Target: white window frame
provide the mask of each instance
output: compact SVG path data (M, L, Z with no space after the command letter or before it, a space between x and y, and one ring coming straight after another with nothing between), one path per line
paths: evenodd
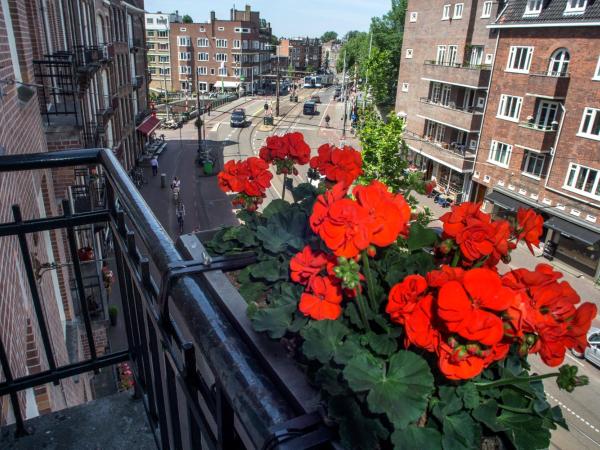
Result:
M447 46L445 45L437 45L436 62L436 64L440 65L444 65L446 60L447 54ZM441 59L440 57L441 54Z
M586 0L567 0L566 5L566 7L564 13L565 15L574 14L579 14L584 13L587 6L588 1Z
M600 56L599 56L597 65L595 71L594 75L592 78L592 80L599 81L600 81Z
M180 65L179 68L179 74L182 75L191 75L191 66L184 65Z
M179 56L179 61L190 61L191 59L191 53L189 52L178 52Z
M165 30L159 30L157 33L157 37L160 38L168 38L169 36L169 32Z
M485 1L483 4L483 8L481 18L490 18L491 16L492 7L493 3L492 1Z
M448 45L447 58L447 65L449 66L453 66L457 64L458 50L458 46L456 45Z
M598 190L598 185L600 181L600 170L598 169L589 167L574 163L570 163L566 175L563 189L578 193L578 194L596 199L600 199L600 195L595 194ZM596 176L590 193L584 189L575 187L576 184L582 170L587 170L587 171L583 185L584 187L586 183L591 171L596 171ZM569 180L573 173L571 184L569 184Z
M218 26L218 31L225 31L225 28L221 26L219 28Z
M525 17L533 17L537 16L541 13L543 4L543 0L527 0L525 11L523 15Z
M589 131L593 130L593 126L595 122L600 122L600 108L585 107L583 113L579 131L577 135L578 136L600 141L600 126L598 134L590 133ZM586 131L584 128L585 122L589 115L589 121Z
M409 18L409 22L413 23L417 22L418 18L418 12L410 12Z
M208 68L205 66L198 66L197 69L197 75L200 76L207 76L208 74Z
M442 16L441 20L449 20L451 15L451 4L445 4L444 6L443 4L443 9Z
M240 49L241 47L241 40L237 39L236 39L234 40L233 41L233 49Z
M208 89L208 83L206 82L198 82L198 90L201 92L206 92Z
M464 3L456 3L454 6L454 10L453 19L462 19L464 10Z
M197 47L202 48L208 48L210 45L209 39L207 38L197 38Z
M159 63L170 63L170 56L168 55L159 55Z
M413 49L411 48L407 49L406 50L406 59L412 59L413 57Z
M403 82L402 85L401 90L402 88L402 92L408 92L409 90L409 83L405 82Z
M227 67L220 67L218 70L218 75L220 76L224 76L224 77L228 76Z
M497 118L518 123L523 102L523 97L514 96L505 94L501 94L497 114L496 116ZM505 113L509 113L514 109L516 116L507 114Z
M198 52L198 61L209 61L210 57L209 53L207 52Z
M525 150L522 174L525 176L539 180L544 174L544 167L546 163L546 155L541 153L536 152L529 150ZM531 159L536 160L534 164L534 168L538 167L536 163L541 161L541 165L539 175L534 172L528 172L527 168Z
M228 54L226 53L215 53L215 61L220 62L227 62L228 60Z
M186 36L178 36L177 38L178 46L181 47L187 47L191 46L191 41L190 37Z
M535 48L531 46L511 46L509 52L509 57L507 63L506 71L516 73L529 73L530 68L533 54ZM512 67L515 65L517 54L519 50L524 50L528 53L525 54L525 68L521 69Z
M488 162L501 167L508 168L509 166L513 146L499 141L492 140L488 157ZM499 160L497 159L499 147L500 145L505 147L502 149L506 152L502 155L505 156ZM505 159L505 161L501 160Z
M219 38L220 39L216 39L216 48L228 48L228 44L227 39L223 39Z

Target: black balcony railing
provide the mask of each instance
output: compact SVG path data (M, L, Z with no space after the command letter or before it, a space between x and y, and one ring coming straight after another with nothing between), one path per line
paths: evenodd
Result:
M451 101L446 103L442 103L441 101L426 97L420 97L419 101L422 103L431 104L439 107L461 112L468 113L474 113L476 110L476 108L472 106L464 107L459 107L455 102Z
M106 197L102 207L81 213L72 212L68 201L63 202L63 216L29 220L22 219L19 206L13 206L14 221L0 224L0 237L15 236L18 240L47 364L37 373L18 377L11 366L7 343L0 340L0 361L3 377L0 381L0 396L9 395L18 433L25 433L23 391L129 360L135 377L137 395L142 398L158 447L162 449L313 448L331 448L329 431L301 399L315 396L313 391L299 393L299 369L287 358L279 356L278 365L272 364L273 358L256 346L257 334L252 338L225 307L235 293L231 284L224 283L221 270L236 270L254 261L256 256L247 254L209 259L205 254L180 253L147 205L111 151L104 148L37 154L0 156L0 173L68 167L93 167L91 173L102 178ZM57 364L30 255L26 234L63 228L67 237L75 286L90 355L89 359L65 365ZM99 356L94 342L81 265L77 254L76 228L99 223L110 230L127 339L127 349ZM194 236L183 236L198 242Z
M453 68L473 70L490 70L492 65L484 64L474 64L467 62L459 63L444 61L429 60L425 60L424 63L426 65L431 65L448 67Z

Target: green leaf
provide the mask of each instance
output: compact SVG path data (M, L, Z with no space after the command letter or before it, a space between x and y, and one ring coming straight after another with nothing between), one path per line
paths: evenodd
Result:
M345 365L354 357L358 354L362 352L368 351L361 346L359 335L353 334L346 338L342 345L338 348L334 355L334 361L339 364Z
M398 347L397 340L392 337L388 335L379 335L372 333L367 334L366 338L369 345L376 353L382 356L388 356L395 352Z
M363 323L356 306L355 303L347 303L344 309L344 315L349 319L350 323L356 326L361 327L362 327Z
M242 296L248 303L252 302L256 302L262 298L267 288L266 284L260 282L252 281L251 282L242 284L239 288L239 291Z
M479 426L471 417L467 412L463 411L460 413L444 417L443 422L443 428L442 441L444 450L478 450L479 448L481 431Z
M320 389L323 389L333 396L344 394L347 390L344 385L344 383L340 376L342 371L334 368L328 365L322 367L315 373L315 382Z
M315 187L309 183L302 183L292 189L292 194L295 202L300 202L306 199L315 199L318 193Z
M411 251L419 250L425 247L432 247L437 240L437 235L434 230L424 227L418 223L414 223L410 228L409 235L407 242L408 249Z
M327 363L333 356L342 343L343 338L351 331L340 321L328 320L313 321L306 327L302 330L301 335L305 340L303 344L302 350L306 357L310 359L315 359L322 363Z
M274 199L265 207L262 214L265 218L269 219L271 217L276 214L287 212L291 209L291 204L283 200L279 199Z
M296 308L296 306L292 304L273 307L268 307L257 310L252 316L251 321L254 329L258 332L268 332L268 335L273 339L279 339L284 336L292 321L292 315Z
M473 382L467 382L457 388L457 394L461 397L466 408L473 409L477 407L480 403L480 397L477 388Z
M328 405L328 414L339 423L339 431L342 447L347 449L366 450L375 450L380 448L380 441L388 438L388 432L378 419L368 418L363 415L359 406L353 398L348 396L337 396L330 399Z
M275 282L279 280L283 280L288 278L288 265L282 265L276 258L269 258L269 259L262 261L251 266L251 274L253 278L265 280L269 282Z
M391 440L395 450L430 450L439 449L441 446L441 435L438 430L431 428L422 428L414 425L410 425L404 429L397 430L391 435Z
M274 223L269 222L266 226L261 226L257 227L256 237L261 241L265 249L275 254L278 254L287 250L288 246L296 250L300 250L304 247L305 242L302 236L296 236L288 231L290 224ZM302 220L307 220L304 216Z
M402 428L419 418L427 406L428 399L433 389L433 377L426 361L417 354L406 351L401 351L391 356L387 370L383 361L367 353L361 353L350 360L344 369L343 373L351 388L356 392L363 392L368 391L367 402L371 411L375 413L385 413L396 428Z
M498 410L498 405L496 401L492 399L490 399L481 404L474 409L472 414L475 419L480 422L486 425L491 431L495 432L499 432L504 430L504 426L498 422L497 418Z
M233 241L237 243L243 247L251 247L257 245L257 241L254 232L247 226L235 226L228 229L224 232L221 238L225 241Z
M549 447L551 433L548 429L543 427L543 419L534 415L526 414L521 414L504 410L497 421L506 429L505 433L516 448L521 448L530 450L545 449Z
M441 421L447 416L455 413L463 409L463 403L460 397L458 396L456 388L448 386L441 386L439 389L439 393L440 399L433 409L433 414Z
M292 322L288 328L288 332L289 331L293 333L297 333L306 326L308 322L308 318L303 316L297 315L296 315L292 321Z

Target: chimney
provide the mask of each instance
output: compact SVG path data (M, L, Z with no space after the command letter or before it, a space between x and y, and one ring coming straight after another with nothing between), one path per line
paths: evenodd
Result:
M245 19L246 21L250 21L251 19L251 7L250 5L246 5L245 8Z
M211 11L210 13L210 17L211 23L215 21L216 20L216 16L215 11Z
M231 9L230 10L230 21L234 21L235 19L235 9L233 8Z

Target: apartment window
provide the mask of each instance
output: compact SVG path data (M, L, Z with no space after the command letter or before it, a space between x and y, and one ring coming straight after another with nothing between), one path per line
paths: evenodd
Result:
M600 58L599 56L598 61L593 78L593 80L600 80Z
M157 34L158 37L161 38L168 38L168 31L158 31Z
M215 70L216 69L212 68L210 70L210 75L215 75Z
M567 0L566 8L565 10L565 14L577 14L582 13L585 11L587 4L587 0Z
M181 28L180 29L181 32L185 32L188 30L184 27L183 27Z
M156 56L154 55L149 55L148 57L148 61L151 62L155 62L156 60Z
M485 1L483 5L483 9L481 18L490 18L491 16L493 2L491 1Z
M154 31L150 30L147 30L147 36L149 37L153 37L155 35Z
M241 47L241 41L239 40L233 40L233 48L236 49L240 49Z
M542 130L549 130L554 128L553 123L555 120L558 112L559 104L555 102L545 101L547 100L541 100L538 107L535 123L535 127Z
M238 54L233 54L233 60L235 63L239 63L240 61L240 56L242 55Z
M154 50L156 47L155 43L149 42L148 41L147 46L148 50Z
M198 38L197 41L197 46L200 47L209 47L209 39L207 38Z
M430 100L433 103L438 103L440 99L441 91L441 84L438 82L433 82L431 91Z
M530 68L533 51L533 47L529 47L511 46L509 56L507 67L507 71L523 73L528 73Z
M199 29L200 32L205 32L205 28L204 26L200 26Z
M240 75L241 69L239 68L234 68L234 75L235 77L239 77Z
M473 46L471 49L470 61L469 61L472 66L477 66L482 65L483 62L484 48L483 46Z
M449 4L447 4L443 6L442 20L448 20L450 19L451 5Z
M170 61L170 57L168 56L159 56L159 62L164 63L169 63Z
M409 21L415 23L413 22L417 22L418 14L418 12L411 12L409 17Z
M600 191L598 170L586 167L575 163L570 163L564 187L569 190L578 192L588 196L592 196L597 198L600 197Z
M216 42L216 47L219 48L227 48L228 44L227 43L227 39L217 39Z
M456 19L461 19L463 15L464 4L462 3L456 3L454 7L454 13L453 18Z
M449 45L448 48L448 65L453 67L456 63L457 55L457 46L455 45Z
M221 62L226 62L227 60L227 54L225 53L216 53L215 56L215 60Z
M191 46L191 41L190 37L184 36L178 36L178 46L187 47L187 46Z
M163 67L159 68L159 74L161 75L170 76L170 68L161 68Z
M508 167L512 150L512 146L501 142L496 141L492 141L488 161L494 164L506 167Z
M518 122L520 114L522 103L522 97L512 96L502 94L500 99L497 117L507 120Z
M258 50L260 49L260 42L255 40L256 41L252 41L253 45L253 49Z
M447 49L445 45L437 45L436 64L440 65L444 64L445 60L446 54Z
M147 23L148 24L152 24L154 23L154 19L152 18L148 18L146 19Z
M156 67L149 67L148 69L149 73L154 75L155 73L156 75Z
M584 111L581 125L580 130L578 135L596 140L600 140L600 109L593 108L587 107Z
M191 74L191 66L179 66L179 73L182 74Z
M198 61L208 61L209 59L209 53L205 52L201 52L199 53L198 54Z
M248 49L248 42L247 40L243 40L242 43L242 49Z
M167 43L159 43L158 46L158 50L169 50L169 44Z
M524 16L538 16L542 10L543 0L528 0L526 6L524 14Z
M409 90L409 83L403 82L402 85L402 92L408 92Z
M189 52L179 52L179 60L185 61L190 60L191 60L191 53Z
M406 49L406 57L407 59L411 59L413 56L413 49Z
M208 74L208 70L207 67L203 66L197 68L197 74L200 75L206 75Z
M198 85L198 90L202 92L206 92L208 89L208 84L205 82L199 82Z
M562 48L555 51L551 57L548 71L548 75L557 77L561 76L565 76L568 74L568 70L570 59L570 55L567 49Z
M546 157L545 155L530 151L525 151L523 162L522 173L538 178L542 177Z
M227 69L226 67L222 67L218 69L218 75L223 76L227 76Z
M450 101L451 95L451 86L446 84L443 84L441 88L441 92L440 96L439 103L444 106L448 106Z
M225 28L221 26L222 27L218 27L218 31L224 31L225 29Z

